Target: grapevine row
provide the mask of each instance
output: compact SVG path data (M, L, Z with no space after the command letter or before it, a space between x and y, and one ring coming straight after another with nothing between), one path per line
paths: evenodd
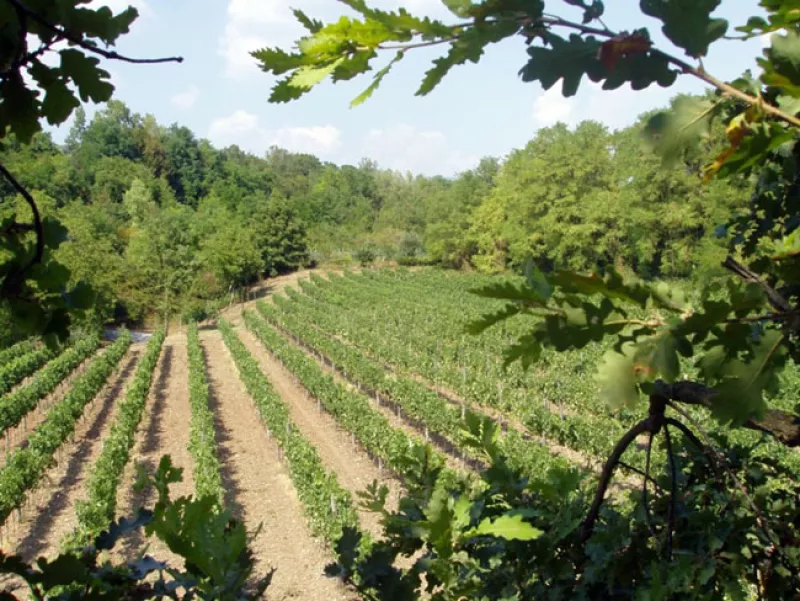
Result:
M315 449L296 428L292 422L287 408L247 349L227 322L219 320L218 327L238 369L241 378L260 413L263 422L284 452L292 479L303 504L314 535L320 536L330 543L337 541L341 536L344 528L358 528L359 522L350 493L339 485L335 475L327 471Z
M114 422L107 437L103 442L102 452L95 464L87 486L88 492L86 500L77 502L78 530L69 537L67 548L79 548L88 544L112 522L115 516L117 491L135 439L135 434L143 416L153 378L154 372L165 336L164 330L160 330L150 338L125 397L120 405Z
M614 434L623 427L614 420L594 415L568 414L560 416L537 402L507 402L496 408L506 412L524 425L529 431L545 437L567 447L586 452L597 457L606 457L614 443ZM275 297L277 305L285 312L292 312L313 317L313 322L330 336L339 331L345 331L349 339L358 340L357 348L366 348L371 357L376 355L396 369L406 372L422 371L425 376L430 376L433 369L439 377L445 376L449 381L460 376L457 368L446 362L436 364L435 368L429 368L419 356L405 355L403 345L396 344L389 347L375 332L371 324L353 320L343 325L341 312L327 310L308 297L287 291L292 298L291 304ZM497 406L486 401L487 397L470 393L464 397L477 406ZM644 464L643 453L633 451L625 459L641 468ZM416 387L423 386L415 382Z
M73 432L76 423L86 406L99 392L126 352L131 342L130 332L124 331L102 356L96 358L84 373L74 381L71 389L63 399L50 410L44 422L38 426L29 438L27 447L15 451L10 455L6 464L0 472L0 523L4 523L14 509L20 506L25 499L27 492L36 485L45 472L54 462L54 454Z
M343 370L349 378L356 380L359 384L388 397L398 403L406 414L448 440L458 448L469 453L469 447L466 439L465 420L469 416L476 417L481 414L449 402L420 383L400 375L390 378L386 371L354 348L332 340L330 336L323 335L306 320L293 318L291 314L283 314L280 319L276 308L259 301L257 307L262 316L284 329ZM505 451L511 465L531 476L540 475L552 467L567 469L571 463L555 456L537 443L526 440L518 430L510 429L500 440L500 445Z
M0 366L3 366L13 360L34 350L36 346L34 339L25 339L7 348L0 350Z
M209 388L203 354L200 344L197 324L191 324L187 330L188 340L189 390L192 416L191 420L189 450L194 460L194 476L195 494L197 498L213 497L222 502L224 492L220 464L215 445L214 417L209 405Z
M73 345L47 364L43 369L36 373L30 382L0 400L0 434L17 426L28 413L34 409L44 397L52 392L67 376L71 372L95 351L99 344L99 337L90 337L78 341Z
M363 395L349 390L323 371L316 361L288 341L267 323L250 311L244 311L245 324L259 339L299 380L306 389L317 399L345 430L356 436L365 450L372 456L378 458L397 474L406 477L419 473L424 463L435 469L442 468L446 462L442 454L428 448L420 441L413 439L400 430L393 428L385 417L371 407L370 403ZM448 471L448 478L457 478L456 473Z
M7 363L0 368L0 396L4 395L25 378L40 368L46 362L54 356L54 351L46 346L42 346Z

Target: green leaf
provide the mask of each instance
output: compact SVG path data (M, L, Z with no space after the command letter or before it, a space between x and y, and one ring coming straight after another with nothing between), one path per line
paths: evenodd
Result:
M299 88L309 89L321 82L326 77L332 73L346 59L340 58L330 63L321 67L306 65L299 67L289 80L289 85Z
M649 119L643 131L643 136L663 159L667 165L674 164L682 155L685 150L694 146L709 131L714 114L718 109L718 105L711 100L694 97L683 96L678 98L673 104L671 110L658 113Z
M673 382L678 379L680 368L678 353L678 342L669 330L664 330L658 334L638 342L634 358L634 362L637 372L645 376L649 380L654 380L658 375L668 382Z
M712 413L722 422L740 424L753 416L762 417L766 408L764 392L776 392L779 386L778 373L785 365L787 357L784 334L777 330L768 330L757 344L753 346L750 357L746 359L735 359L722 362L716 369L721 379L720 383L714 388L719 392L712 400Z
M308 31L312 33L316 33L322 29L323 23L315 19L310 18L302 11L298 9L293 9L293 13L298 20Z
M776 122L759 123L752 127L752 132L744 138L735 152L727 158L717 172L720 177L726 177L736 173L742 173L764 162L769 154L785 144L794 144L796 137L796 132L780 123Z
M90 100L96 103L105 102L111 98L114 88L108 81L103 81L109 78L110 74L98 67L100 62L97 58L87 55L76 49L61 50L61 68L65 75L72 79L78 89L81 99L85 102Z
M442 0L446 7L456 16L461 18L465 18L469 17L474 6L471 0Z
M280 75L292 70L296 69L307 63L308 59L302 54L293 53L291 54L284 51L279 48L265 48L251 52L251 56L260 61L262 70L276 75Z
M614 270L610 270L603 276L597 274L585 275L569 271L558 271L550 278L551 284L561 288L562 292L588 294L600 294L610 299L616 299L628 301L644 307L651 296L651 291L647 285L636 281L626 282L620 274Z
M288 102L299 98L304 94L308 92L310 88L302 88L290 84L291 75L273 86L269 99L270 102L280 103L283 102Z
M795 97L800 97L800 34L794 31L790 31L783 35L772 35L772 46L765 51L767 60L759 59L759 63L765 71L761 77L765 84L781 88L785 93Z
M612 407L617 408L623 407L632 408L639 402L640 396L638 391L636 374L631 345L625 345L622 353L611 350L606 353L598 369L597 380L600 387L600 397Z
M685 50L691 56L697 58L707 56L709 45L723 37L727 31L728 23L725 19L711 18L711 13L720 5L720 0L640 0L640 9L647 15L658 19L663 22L662 30L665 36L677 46Z
M46 92L44 100L42 104L42 114L46 117L49 124L56 125L64 122L68 118L72 111L80 106L80 102L78 100L62 80L58 80L46 87Z
M491 284L483 287L469 290L470 293L483 298L517 301L525 305L544 306L549 297L547 289L541 287L537 288L533 288L521 283L507 281L495 284Z
M536 539L543 535L543 531L524 521L522 515L503 515L493 520L488 518L480 522L478 526L464 533L463 538L468 538L478 536L494 536L506 540L517 540L528 541Z
M568 40L549 33L546 39L550 45L545 47L535 46L528 47L529 61L520 71L523 82L539 81L546 91L562 79L562 94L568 98L575 95L585 74L593 81L599 81L606 70L598 59L601 43L593 36L582 36L578 34L571 34Z
M425 76L415 95L424 96L431 92L442 80L454 66L463 64L467 62L478 63L487 45L498 42L516 33L518 26L514 21L501 21L489 24L485 24L479 28L474 26L463 31L458 38L452 41L447 54L443 57L434 60L434 66L426 72Z
M502 309L494 313L482 315L479 319L472 321L465 326L465 331L470 334L475 335L480 334L490 327L515 315L521 311L522 307L514 304L508 304Z
M398 52L394 59L384 68L377 72L371 84L350 103L351 108L359 105L366 101L375 91L379 86L386 75L390 72L391 68L406 55L402 52Z
M13 72L0 81L0 97L3 101L0 105L0 135L4 135L7 127L24 143L29 143L35 133L41 130L41 126L39 122L39 109L38 92L27 87L18 72Z

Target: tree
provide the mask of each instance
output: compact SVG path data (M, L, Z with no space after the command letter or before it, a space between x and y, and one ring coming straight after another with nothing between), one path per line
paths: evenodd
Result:
M260 253L264 272L268 275L273 276L304 267L308 260L308 249L304 222L300 220L287 201L279 196L273 196L268 202L257 204L250 218L253 228L256 247Z
M43 119L52 125L65 122L82 101L104 102L110 99L114 89L108 80L109 73L100 68L98 56L131 62L160 62L180 60L175 58L147 60L132 59L106 49L128 30L138 13L131 7L115 16L107 7L85 8L76 0L56 4L38 2L30 4L15 0L0 3L0 45L3 49L3 64L0 68L0 141L12 134L23 143L28 143L41 128ZM0 313L10 315L20 334L42 333L63 338L67 335L71 316L89 305L85 287L66 288L70 277L67 271L52 259L52 253L64 239L64 229L56 222L43 220L33 197L4 165L0 165L0 174L27 203L30 214L7 212L0 227ZM41 58L56 51L60 57L59 66L49 66ZM65 41L69 47L60 48Z
M745 38L772 33L770 48L765 49L758 80L748 74L733 82L723 82L704 70L701 60L710 46L728 34L729 23L712 15L720 1L640 0L641 15L656 19L681 56L654 47L647 27L615 33L604 24L602 0L520 2L516 0L446 0L458 23L419 18L405 11L374 10L363 0L345 2L359 14L326 24L297 11L295 15L309 33L289 52L268 48L252 52L265 71L281 76L270 97L273 102L293 101L330 76L334 83L369 71L386 50L392 55L353 104L364 102L399 61L416 48L447 47L424 77L416 94L429 94L455 65L479 61L487 45L520 36L528 46L520 77L548 89L560 81L563 95L574 96L585 77L611 90L629 83L635 91L652 85L671 86L680 74L701 79L716 91L712 98L680 99L672 111L652 116L647 126L653 145L669 159L684 158L717 119L725 120L727 144L703 171L706 178L748 176L757 182L748 206L727 225L731 250L721 265L731 273L723 288L709 284L692 299L668 285L623 278L612 265L594 274L558 270L546 275L528 260L523 283L503 282L487 286L477 293L507 302L505 308L473 325L474 334L519 314L531 318L531 329L508 350L507 361L535 362L543 348L582 348L594 340L613 339L615 343L600 367L599 381L609 402L635 409L643 396L648 399L648 414L624 435L608 459L584 520L564 521L564 508L547 508L558 478L536 484L529 498L502 476L508 469L491 444L491 435L475 424L473 434L493 463L485 478L486 494L442 488L404 500L402 516L386 516L393 538L368 559L356 564L352 545L341 551L342 572L373 597L420 586L419 572L424 571L437 598L700 598L782 598L800 593L797 577L800 544L793 530L798 508L783 512L784 493L770 494L756 503L747 491L760 483L739 463L733 466L693 432L686 405L705 406L721 424L758 430L789 446L800 445L800 417L768 406L768 395L780 387L779 372L800 357L800 276L796 211L800 82L800 18L792 1L762 0L767 18L755 16L736 30ZM545 197L546 210L570 222L571 236L550 229L518 249L495 236L486 240L484 253L490 264L504 264L509 253L519 261L526 253L549 252L576 268L572 234L598 241L597 223L576 223L574 199L593 187L610 188L615 184L606 149L596 149L590 164L570 163L568 195ZM645 520L631 519L608 507L604 497L623 453L640 435L648 435L648 458L655 438L662 435L670 467L668 503L644 502ZM531 546L519 546L511 534L495 548L445 546L450 533L488 505L517 508L548 533ZM800 492L789 475L757 457L751 465L766 475L769 489ZM391 571L386 565L404 548L421 548L424 554L412 571ZM667 271L687 259L658 244L652 249L653 261ZM675 457L670 431L682 434L700 455ZM678 499L679 476L691 483L699 472L701 488L687 488L685 495L702 494L703 503ZM503 198L484 217L499 232L507 221ZM681 381L681 355L699 365L698 382ZM685 562L674 557L675 537L694 537ZM720 539L714 532L735 518L713 519L708 507L718 516L734 511L738 525ZM700 215L680 215L679 222L701 221ZM698 236L701 223L678 236ZM680 501L684 531L675 526ZM373 562L382 555L390 557L376 571ZM576 20L566 17L570 8L583 12ZM507 208L525 213L517 199ZM650 461L642 485L647 492ZM743 526L753 546L740 537Z

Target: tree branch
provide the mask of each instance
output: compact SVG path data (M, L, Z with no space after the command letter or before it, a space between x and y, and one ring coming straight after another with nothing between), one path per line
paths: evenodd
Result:
M183 63L183 57L171 57L152 59L137 59L118 54L117 52L105 50L79 37L74 36L64 29L53 24L48 21L35 11L31 9L21 0L7 0L17 9L47 29L64 39L82 48L87 51L104 57L108 59L138 64L149 64L173 62Z
M592 536L606 492L614 472L623 454L638 436L646 432L651 432L653 428L653 420L652 416L635 424L620 440L619 440L605 464L602 471L594 499L583 525L582 542L586 542Z
M746 428L768 434L784 445L790 447L800 447L800 416L776 409L767 409L763 418L759 419L749 418L742 426ZM668 385L659 380L665 388L663 392L667 398L675 402L688 405L700 406L711 409L713 398L717 395L717 391L697 382L687 381L676 382Z
M2 288L6 289L18 283L24 273L36 264L40 263L43 257L44 251L44 234L41 216L35 201L32 196L28 191L8 170L1 162L0 165L0 173L10 182L12 186L26 201L32 210L34 222L32 225L36 235L36 250L34 255L29 262L15 273L8 274Z
M760 105L766 113L793 126L800 128L800 119L782 111L777 107L764 102L759 98L750 95L717 78L705 71L702 64L698 67L693 66L685 61L656 48L651 46L650 50L654 53L659 55L678 68L685 74L691 75L720 90L726 95L744 102L750 105ZM613 31L600 29L558 18L546 17L538 21L546 25L566 27L587 34L597 35L606 38L612 38L617 36Z
M787 313L792 312L794 308L791 305L784 297L768 284L757 274L738 262L731 256L727 256L722 266L740 277L746 281L759 285L764 291L768 298L769 302L778 313Z
M673 532L675 528L675 520L677 496L677 470L673 450L670 432L666 423L664 426L664 432L666 447L666 452L671 474L670 485L671 490L670 495L670 501L668 511L667 538L666 556L667 561L671 561L673 553Z

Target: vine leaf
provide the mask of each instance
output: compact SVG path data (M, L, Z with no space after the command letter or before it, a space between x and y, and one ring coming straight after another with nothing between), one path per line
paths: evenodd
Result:
M543 531L534 527L530 523L523 521L523 516L518 514L512 515L507 514L500 516L493 520L489 518L485 519L478 524L478 526L465 532L463 538L470 538L476 536L493 536L507 540L518 540L527 541L534 540L542 536Z

